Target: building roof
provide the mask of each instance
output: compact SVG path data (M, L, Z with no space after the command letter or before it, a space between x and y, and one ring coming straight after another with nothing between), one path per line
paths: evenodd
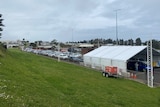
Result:
M94 50L84 55L84 57L87 56L92 57L103 58L115 60L121 60L126 61L134 56L146 48L148 47L146 46L101 46L101 47Z
M54 47L52 46L38 46L38 48L43 48L46 49Z
M78 44L78 47L83 48L90 47L94 47L94 45L92 44Z

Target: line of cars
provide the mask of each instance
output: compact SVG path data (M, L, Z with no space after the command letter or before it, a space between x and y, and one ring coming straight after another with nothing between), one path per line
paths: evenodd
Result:
M24 51L29 52L36 54L47 56L54 58L58 58L58 57L63 60L66 60L74 62L83 62L83 59L81 54L80 53L66 52L57 51L47 50L34 49L30 48L26 48L25 50L24 48Z

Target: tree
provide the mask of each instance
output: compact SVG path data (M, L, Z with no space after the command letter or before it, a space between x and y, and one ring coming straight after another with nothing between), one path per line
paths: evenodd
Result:
M134 43L133 39L129 39L128 41L128 45L132 45L132 47Z
M152 40L152 47L156 49L160 49L160 41L154 40Z
M124 45L124 40L122 39L119 40L119 45Z
M51 45L56 44L54 45L58 45L58 43L56 39L55 39L51 41Z
M1 15L0 13L0 39L2 35L1 32L2 30L3 32L3 28L2 27L4 26L2 22L4 19L1 18L2 17L2 13Z
M34 48L36 48L36 43L30 43L30 46Z
M27 46L29 46L29 41L26 41L25 38L23 38L22 43L26 49Z
M112 44L113 42L113 40L109 38L109 39L106 40L107 45L108 44Z
M42 42L43 41L35 41L36 46L41 46Z
M142 43L140 38L137 38L136 41L135 41L137 46L140 46Z

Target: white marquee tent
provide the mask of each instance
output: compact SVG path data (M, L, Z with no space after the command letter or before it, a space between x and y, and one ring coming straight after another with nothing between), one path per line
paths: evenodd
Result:
M143 51L144 51L145 53L144 55L143 53L143 57L146 58L146 50L145 52L144 50L148 47L146 46L102 46L88 53L83 56L84 61L84 65L87 66L101 70L103 70L104 71L106 66L113 66L118 67L118 69L120 72L127 73L127 61L131 58L135 56L139 53ZM142 56L138 56L141 57L142 57ZM160 60L160 57L159 58Z

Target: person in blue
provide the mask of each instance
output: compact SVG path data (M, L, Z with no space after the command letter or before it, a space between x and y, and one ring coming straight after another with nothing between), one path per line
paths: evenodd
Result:
M137 61L135 64L135 71L138 71L138 66L139 66Z

